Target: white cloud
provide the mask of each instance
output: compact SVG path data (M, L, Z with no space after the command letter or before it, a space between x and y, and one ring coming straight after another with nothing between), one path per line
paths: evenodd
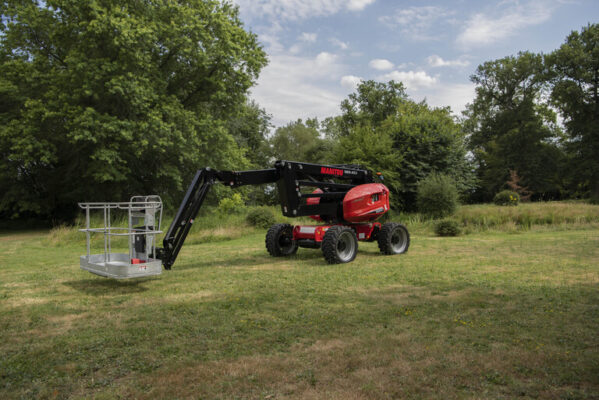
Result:
M358 11L362 10L367 6L375 2L375 0L350 0L347 6L348 9L354 11Z
M466 105L474 100L475 94L475 85L470 83L466 84L456 83L438 83L432 90L423 90L413 97L415 100L419 101L426 98L428 104L435 107L443 107L450 106L453 113L458 115L465 110Z
M336 55L326 52L321 52L316 56L315 61L317 66L322 67L326 67L330 65L333 65L337 57Z
M465 28L457 37L456 42L464 48L468 48L487 45L500 41L514 35L520 30L528 26L537 25L546 21L551 17L554 7L550 2L534 0L523 5L518 2L512 3L502 11L495 10L492 16L481 13L473 15L466 24ZM501 3L502 7L506 3Z
M381 76L377 79L387 81L392 80L403 83L408 89L417 90L423 88L429 88L435 85L438 81L437 77L433 77L429 75L424 71L398 71L396 70Z
M431 6L423 6L421 7L399 8L393 15L383 16L379 18L380 21L390 26L399 28L403 35L409 36L414 39L421 40L430 40L436 38L428 32L434 25L438 24L438 20L454 14L454 12L445 9L441 7Z
M278 53L269 54L270 62L262 71L257 84L252 90L252 96L268 113L273 115L273 122L275 126L280 126L299 118L325 117L339 114L339 105L347 93L339 85L340 79L344 75L346 68L345 64L340 63L337 56L323 51L315 57L307 57Z
M304 42L315 42L317 38L317 34L315 33L311 33L303 32L299 37L300 40Z
M244 13L256 18L271 17L287 20L296 20L321 16L331 15L345 10L352 11L360 11L369 5L375 2L375 0L234 0L240 7Z
M432 55L427 58L428 64L433 67L451 67L455 66L458 67L462 67L470 65L470 61L462 59L448 60L443 60L440 56L436 55Z
M332 38L328 40L334 45L337 46L343 50L344 50L348 49L349 45L347 43L343 42L336 38Z
M352 75L346 75L341 78L340 82L343 87L347 89L354 90L359 84L363 79L359 77Z
M389 70L393 69L394 65L393 63L388 60L384 59L374 59L369 62L369 66L374 69L383 71L385 70Z

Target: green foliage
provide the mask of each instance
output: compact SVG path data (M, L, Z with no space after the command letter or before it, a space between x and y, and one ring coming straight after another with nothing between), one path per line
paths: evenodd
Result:
M520 203L520 198L519 194L513 191L508 190L504 190L499 192L495 195L493 200L494 204L502 206L516 206Z
M425 102L417 103L409 101L404 103L398 108L397 114L389 118L381 127L390 133L394 142L393 147L398 157L403 158L399 170L402 185L397 194L405 210L414 210L418 183L430 174L435 173L447 175L453 180L453 185L458 189L458 193L466 194L473 190L475 183L473 167L466 158L465 137L460 125L453 118L449 108L431 108Z
M272 125L270 122L271 116L267 114L265 110L260 108L258 104L252 100L240 106L236 113L227 121L227 126L228 130L235 139L238 145L244 150L251 167L256 168L262 168L271 167L270 160L271 151L268 142L266 138Z
M335 161L341 163L354 163L364 165L374 170L383 172L384 182L392 192L392 206L396 209L415 210L417 186L418 182L434 171L451 175L462 194L472 190L474 186L474 176L471 167L466 159L464 137L459 124L454 120L448 108L431 108L425 102L417 103L408 99L402 85L392 81L386 84L367 81L358 86L357 92L344 102L343 115L335 120L326 120L326 131L333 137L338 136L339 140L334 152Z
M245 208L245 204L241 195L241 194L236 192L229 197L222 198L219 202L218 206L218 210L219 214L224 215L243 212Z
M563 156L562 151L556 144L561 132L557 126L555 113L540 99L546 84L542 56L527 52L522 52L517 55L487 62L479 66L471 79L476 85L476 97L465 113L464 128L469 134L469 147L474 156L481 187L476 200L489 201L492 195L502 188L510 178L509 172L514 170L521 179L521 185L538 198L554 195L559 192L559 164Z
M351 130L347 136L343 136L339 138L335 148L334 160L339 163L354 164L360 165L375 172L381 172L384 179L384 183L392 190L396 192L402 187L399 171L402 159L393 148L393 141L390 134L382 129L372 130L370 126L365 124L356 127ZM398 199L390 198L395 204L399 204Z
M400 82L389 81L388 83L378 82L371 80L366 81L362 81L358 86L355 93L350 94L341 104L342 115L338 118L337 122L340 135L349 135L350 131L356 126L365 124L376 127L383 123L389 116L395 115L399 106L408 99L404 85Z
M458 204L458 193L454 182L451 177L446 175L433 173L418 183L417 200L418 210L425 215L435 218L445 217L454 213Z
M249 225L258 227L266 229L275 224L276 220L271 208L267 207L255 207L250 210L246 216L246 220Z
M445 220L441 220L435 223L434 230L436 235L441 236L457 236L461 234L461 230L458 223L454 220L447 219Z
M319 163L327 162L326 158L329 156L331 144L329 140L320 138L318 129L319 125L317 119L309 119L304 122L300 119L290 123L285 126L277 128L273 136L270 141L274 158L280 160L290 160Z
M76 202L86 200L121 200L138 193L160 193L168 204L178 199L197 168L208 165L218 168L240 168L248 164L225 123L245 100L246 93L267 61L255 35L245 31L234 6L214 0L193 0L186 2L148 2L107 0L100 3L59 0L40 2L15 1L3 2L0 41L0 185L0 217L16 217L31 214L47 218L68 219L76 209Z
M551 92L552 104L559 109L564 119L564 123L568 137L567 148L571 156L567 170L573 185L570 189L578 191L582 188L586 195L590 192L591 198L599 201L599 118L599 24L590 24L579 31L573 31L566 39L565 43L546 57L546 64L554 85Z

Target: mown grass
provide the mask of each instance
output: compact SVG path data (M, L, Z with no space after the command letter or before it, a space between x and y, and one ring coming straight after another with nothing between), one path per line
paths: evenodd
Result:
M78 256L85 251L80 241L52 244L50 232L0 234L0 398L328 398L351 399L416 398L595 398L599 397L599 232L593 219L572 222L572 229L551 230L552 225L536 225L510 233L499 225L456 238L435 238L424 221L415 223L409 253L399 256L381 256L375 243L360 243L360 253L352 264L327 266L318 250L301 249L294 258L269 258L263 246L264 230L238 228L245 233L235 239L185 245L173 270L156 278L122 282L97 277L77 268Z

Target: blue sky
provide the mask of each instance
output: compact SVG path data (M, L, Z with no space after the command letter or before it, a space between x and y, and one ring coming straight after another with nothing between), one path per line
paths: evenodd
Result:
M460 113L473 98L474 88L468 79L480 63L525 51L550 52L562 43L569 32L599 21L599 0L517 0L483 1L466 0L450 1L332 0L234 0L240 7L241 17L246 27L257 34L269 57L269 65L263 69L257 84L252 90L252 96L271 116L276 127L300 118L333 116L339 114L339 103L353 90L360 79L391 80L401 81L407 86L409 95L416 100L426 99L432 106L450 106L455 113Z

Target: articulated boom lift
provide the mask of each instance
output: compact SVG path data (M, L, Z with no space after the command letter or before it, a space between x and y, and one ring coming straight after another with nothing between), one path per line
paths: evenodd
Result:
M156 237L161 233L162 200L157 196L133 196L129 202L117 203L78 203L86 214L86 228L80 230L86 233L87 255L79 257L81 268L102 276L120 279L161 274L162 266L170 271L180 251L211 186L217 183L232 187L273 183L277 184L283 216L292 217L309 216L322 225L305 225L275 224L268 231L266 237L266 248L271 255L276 257L293 255L299 247L321 248L327 263L345 263L353 261L356 255L359 241L377 241L382 254L401 254L408 250L410 240L408 230L402 224L374 222L389 210L389 190L384 184L375 182L371 171L352 165L322 165L289 161L277 161L272 169L241 171L221 171L205 168L197 172L163 240L163 248L156 247ZM104 235L104 253L91 255L90 235L99 233ZM112 238L127 237L129 253L112 252ZM111 227L111 213L127 213L128 227ZM90 215L92 211L104 213L104 228L90 228Z
M380 250L385 254L399 254L407 251L409 244L409 234L405 226L395 223L382 224L374 221L389 210L389 189L381 183L375 183L371 171L350 165L322 165L289 161L277 161L272 169L241 171L217 171L206 167L197 172L163 241L163 249L157 249L157 258L161 259L166 270L172 267L199 210L211 186L217 182L232 187L273 183L277 183L283 216L291 217L308 216L326 224L317 226L309 226L282 224L273 225L268 231L266 237L266 247L271 256L287 256L295 253L299 247L321 248L328 263L349 263L355 258L359 241L378 241ZM306 188L316 189L309 193L304 193Z

